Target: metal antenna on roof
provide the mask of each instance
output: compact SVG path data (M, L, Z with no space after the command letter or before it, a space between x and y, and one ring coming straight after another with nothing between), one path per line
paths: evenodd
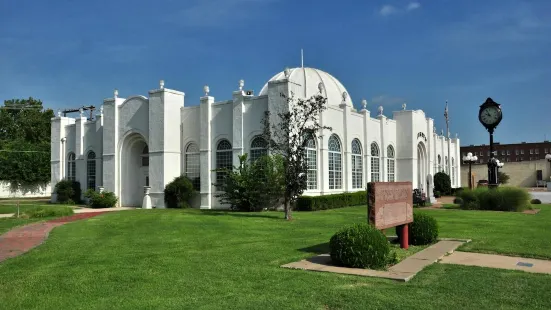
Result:
M303 49L301 49L301 67L304 68L304 60Z

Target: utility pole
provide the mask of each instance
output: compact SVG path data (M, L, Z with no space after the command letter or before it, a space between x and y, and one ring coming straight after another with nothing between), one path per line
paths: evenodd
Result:
M449 173L451 173L451 150L450 139L449 120L448 101L447 99L446 101L445 112L444 114L446 122L447 132L447 147L448 153L447 157L448 159L446 163L445 162L448 174Z

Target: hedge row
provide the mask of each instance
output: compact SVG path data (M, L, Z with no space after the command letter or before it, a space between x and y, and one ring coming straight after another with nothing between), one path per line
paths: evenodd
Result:
M297 199L295 209L297 211L314 211L347 207L350 206L362 205L367 205L367 196L366 191L358 191L360 192L335 194L319 196L302 196Z

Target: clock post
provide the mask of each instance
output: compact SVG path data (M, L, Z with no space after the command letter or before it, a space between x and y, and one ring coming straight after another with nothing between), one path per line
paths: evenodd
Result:
M498 126L502 119L502 114L501 105L495 102L491 98L487 98L487 100L480 106L479 115L479 120L484 127L486 128L490 135L490 158L487 165L488 167L488 186L491 188L497 188L498 184L498 162L495 157L494 150L494 146L493 135L496 127Z

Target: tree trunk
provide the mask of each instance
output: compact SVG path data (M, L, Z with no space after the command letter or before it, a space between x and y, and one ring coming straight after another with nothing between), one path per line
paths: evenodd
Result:
M284 196L284 201L285 219L288 220L292 220L291 210L290 201L290 195L286 192Z

